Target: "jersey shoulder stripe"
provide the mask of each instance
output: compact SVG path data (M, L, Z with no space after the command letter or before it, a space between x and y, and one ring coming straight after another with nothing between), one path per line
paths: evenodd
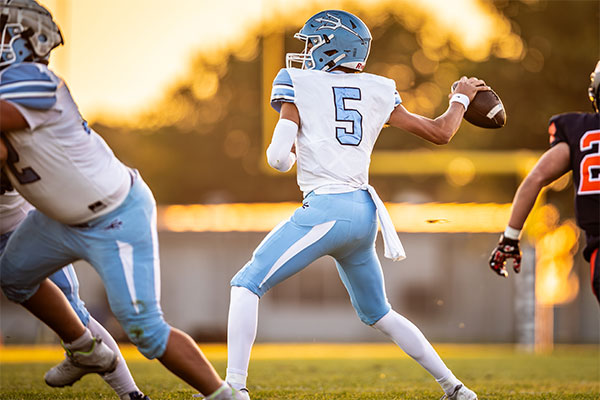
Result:
M396 90L395 89L394 96L394 107L396 107L402 103L402 100L400 96L398 91Z
M295 92L292 79L288 71L284 68L279 71L273 82L273 85L271 93L271 105L276 111L280 111L282 102L289 102L293 103L295 100Z
M58 85L51 77L49 73L40 68L36 64L22 63L10 67L0 73L0 99L10 101L23 106L35 109L46 110L51 108L57 101L56 93Z

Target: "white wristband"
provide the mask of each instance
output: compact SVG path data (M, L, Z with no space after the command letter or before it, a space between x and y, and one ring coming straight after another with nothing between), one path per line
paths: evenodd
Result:
M467 109L470 103L469 97L461 93L454 93L451 97L449 103L458 102L464 106L465 110Z
M517 240L519 240L519 235L520 237L521 230L515 229L509 226L507 226L504 233L504 236L510 239Z

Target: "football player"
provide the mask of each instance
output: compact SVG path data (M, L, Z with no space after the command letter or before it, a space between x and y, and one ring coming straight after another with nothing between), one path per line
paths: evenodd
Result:
M91 316L84 303L79 296L79 283L73 266L69 264L53 274L49 278L64 294L81 321L90 331L92 335L107 344L113 352L117 354L119 359L113 372L100 375L114 390L121 400L150 400L137 387L115 341L107 330ZM3 178L0 183L3 187L0 196L0 255L1 255L12 233L20 223L33 208L27 201L9 186L8 178ZM62 363L48 372L44 378L48 385L55 387L61 387L73 384L82 376L82 370L73 365L72 360L67 357Z
M600 273L598 249L600 241L600 60L591 76L588 93L594 110L594 113L574 112L555 115L549 120L550 149L545 152L518 188L513 201L510 217L505 232L501 235L497 248L492 252L489 262L490 267L501 276L507 277L506 261L512 258L514 271L518 273L520 269L521 255L519 244L521 230L542 188L568 172L573 171L573 184L575 192L575 213L578 226L586 233L586 246L583 252L584 259L590 263L592 291L600 303Z
M370 52L371 36L368 28L359 18L345 11L329 10L313 15L294 37L304 42L303 53L286 54L287 68L281 69L273 83L270 105L281 114L267 152L268 164L279 171L286 172L297 162L297 182L304 195L303 204L290 219L281 223L270 232L254 251L251 260L233 277L228 324L228 355L227 382L249 395L246 388L247 372L251 349L256 335L259 298L271 288L301 270L321 256L332 256L358 316L362 321L387 335L431 374L444 390L443 398L464 400L477 398L476 394L461 383L447 367L421 332L415 325L393 310L387 300L381 266L375 251L375 239L378 227L377 216L381 222L386 257L396 260L405 259L405 254L389 215L373 187L368 184L368 171L371 153L376 140L385 124L401 128L435 144L447 144L459 128L466 108L478 91L489 90L482 80L462 77L450 98L449 107L444 114L433 120L407 111L392 79L362 72Z
M72 368L81 369L78 373L109 372L115 368L118 357L105 343L95 338L79 319L62 292L46 278L75 260L84 259L96 269L104 284L111 309L130 339L148 359L158 358L168 369L211 399L238 399L241 395L220 378L191 337L166 323L160 305L160 271L156 223L156 205L152 193L137 171L128 168L117 159L104 141L82 118L65 82L46 67L50 51L62 43L62 36L50 13L33 0L0 0L0 25L2 49L0 61L0 123L3 169L13 186L34 208L13 232L0 259L0 281L3 292L9 300L20 303L54 330L62 340ZM59 367L49 372L58 375L72 373Z

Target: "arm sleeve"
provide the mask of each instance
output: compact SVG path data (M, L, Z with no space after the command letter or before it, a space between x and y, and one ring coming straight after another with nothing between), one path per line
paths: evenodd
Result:
M286 172L290 170L296 160L295 154L291 152L292 147L295 141L298 130L298 125L293 121L285 119L280 119L275 127L272 140L266 152L269 165L280 172Z
M286 102L295 103L295 91L291 77L287 69L281 69L274 80L273 83L270 102L272 107L279 113L281 108L281 103Z
M23 116L29 125L30 129L34 129L43 124L53 117L54 112L47 111L58 111L54 109L57 100L57 92L58 85L47 72L39 68L34 64L23 63L10 67L3 71L0 77L0 100L4 100L9 102L15 106Z

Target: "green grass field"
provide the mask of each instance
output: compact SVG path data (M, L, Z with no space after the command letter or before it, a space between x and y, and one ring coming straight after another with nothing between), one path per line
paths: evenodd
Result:
M287 344L283 345L256 345L250 367L249 386L253 400L280 399L322 400L327 399L353 400L358 399L437 399L443 394L430 375L393 345L383 344ZM436 345L436 349L456 375L478 393L480 399L514 400L549 399L600 399L600 346L558 346L551 355L522 354L509 345ZM0 348L0 399L117 399L109 387L96 375L87 376L70 388L52 390L43 383L43 373L62 357L60 348L10 347ZM153 399L191 399L195 391L169 373L156 361L145 360L130 346L124 346L123 353L140 388ZM224 376L226 351L224 345L201 345L206 354L220 373Z

